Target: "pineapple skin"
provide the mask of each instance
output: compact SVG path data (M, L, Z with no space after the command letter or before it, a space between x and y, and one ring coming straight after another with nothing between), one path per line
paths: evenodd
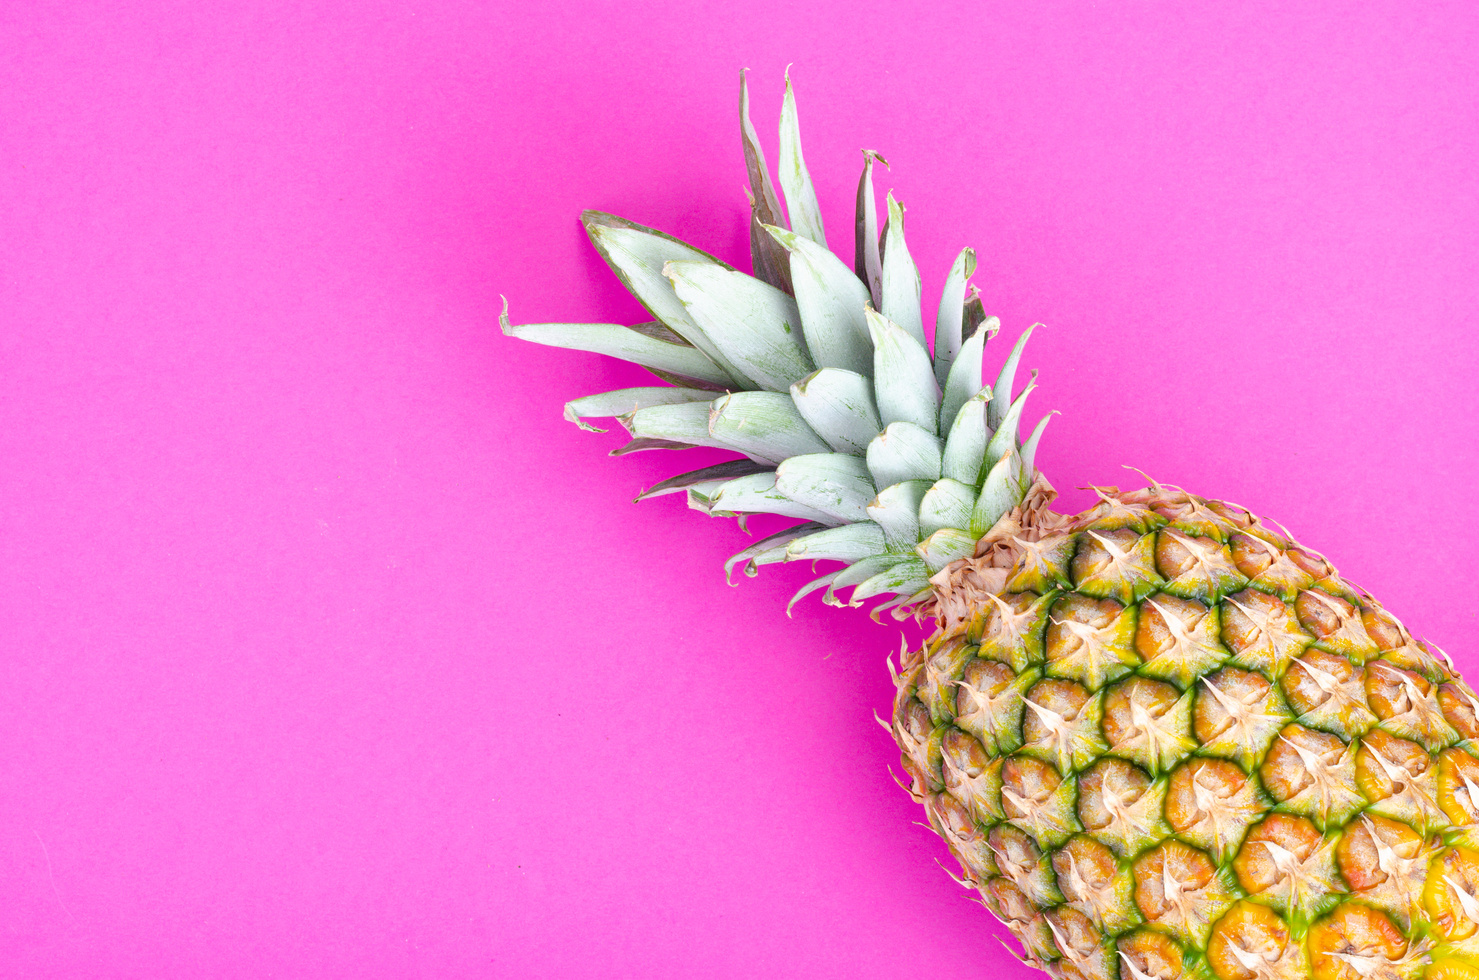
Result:
M936 632L921 648L902 655L891 727L913 795L960 863L965 884L1022 942L1024 961L1062 979L1143 980L1214 977L1224 980L1474 980L1479 972L1479 702L1444 657L1436 657L1373 599L1340 578L1330 563L1239 507L1159 486L1137 491L1100 490L1101 503L1071 518L1050 511L1051 489L1042 482L980 542L975 557L954 562L933 579Z

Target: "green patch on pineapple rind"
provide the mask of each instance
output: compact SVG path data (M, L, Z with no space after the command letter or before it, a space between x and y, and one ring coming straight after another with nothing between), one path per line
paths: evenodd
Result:
M885 227L879 230L870 170L878 154L865 150L857 213L856 270L826 251L814 189L801 152L795 102L788 80L781 119L781 181L772 182L748 116L749 100L741 75L741 135L752 191L752 278L673 236L604 212L585 211L581 219L597 251L655 321L631 327L609 324L510 324L506 302L499 323L507 336L626 358L674 385L673 394L640 388L588 396L568 403L566 418L588 430L587 418L617 415L634 438L617 453L702 446L742 452L749 462L726 470L711 468L662 482L641 497L685 490L690 506L718 517L770 513L812 520L810 532L742 550L725 564L753 574L759 565L779 561L837 559L854 568L810 581L795 598L819 591L836 603L838 588L853 588L851 605L881 595L895 615L931 595L930 576L973 551L971 545L1021 501L1036 478L1034 456L1050 412L1022 443L1017 427L1033 384L1014 394L1015 374L1032 326L1020 335L992 385L982 385L981 354L997 327L968 281L976 266L973 249L955 257L939 305L934 354L925 343L918 271L905 243L903 207L889 195ZM852 410L821 409L807 399L807 381L830 369L854 373L867 384L868 405ZM963 485L972 494L969 510L950 504L951 523L941 525L942 503L954 500ZM880 432L863 446L857 418L877 417ZM778 191L783 189L792 213L792 229L782 227ZM847 535L847 526L881 526L886 534ZM854 468L824 461L829 456L856 459ZM775 394L741 399L739 392L763 390ZM912 515L899 510L905 500L916 508Z

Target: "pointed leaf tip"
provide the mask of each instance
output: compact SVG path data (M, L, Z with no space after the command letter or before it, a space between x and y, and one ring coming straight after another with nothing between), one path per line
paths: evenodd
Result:
M623 389L579 398L566 403L564 411L565 419L585 430L599 432L606 431L584 422L585 418L618 418L643 408L657 405L699 401L712 401L715 395L713 391L684 387L647 387Z
M873 179L873 164L875 160L888 167L887 161L875 151L862 149L865 160L857 191L855 225L855 248L854 271L867 288L874 308L882 307L882 256L877 218L876 195Z
M1056 410L1052 410L1047 413L1037 424L1021 451L1024 470L1030 480L1037 471L1035 460L1036 453L1044 432L1052 417L1061 413Z
M801 147L798 115L788 67L785 76L785 86L780 123L779 174L792 230L823 246L826 242L819 206L814 186L805 165Z
M1011 451L1018 451L1019 443L1018 432L1021 416L1027 400L1036 387L1037 372L1033 370L1029 384L1013 402L1000 422L999 426L992 434L986 448L986 465L994 465L996 461Z
M747 577L755 577L758 572L758 566L786 560L786 548L790 542L804 536L825 529L825 525L817 523L803 523L773 534L727 559L724 565L727 582L734 585L732 577L734 568L738 565Z
M742 69L739 106L742 144L749 182L748 195L751 207L750 237L753 270L756 277L786 292L791 292L790 275L784 250L764 232L763 225L780 225L783 221L780 203L766 163L765 155L751 119L746 71Z
M1013 400L1013 389L1016 372L1027 342L1035 330L1043 325L1035 322L1024 330L1015 343L1010 354L1002 366L996 382L992 386L993 398L988 410L987 424L994 431L999 427Z
M632 295L661 323L701 351L718 366L731 383L749 388L749 379L728 363L675 295L671 284L661 273L667 262L677 260L703 263L718 269L733 271L731 267L708 254L665 233L604 212L586 211L581 218L593 245Z
M503 316L500 324L506 335L536 343L616 357L661 372L727 387L733 384L728 373L696 347L666 341L643 325L632 327L615 324L552 323L511 325Z
M714 483L718 485L736 478L760 473L769 469L768 465L747 460L732 460L673 477L659 483L644 491L635 498L634 502L684 490L706 483Z
M918 268L906 247L904 234L904 210L890 191L887 195L888 222L884 232L885 243L882 252L881 288L881 314L905 329L927 351L928 347L923 330L921 304L922 287Z
M954 261L942 292L937 314L934 342L934 367L937 380L942 389L946 387L952 365L962 346L966 299L967 281L974 273L976 265L974 249L965 246ZM941 418L942 426L949 424L950 418Z
M786 614L788 618L793 618L793 610L797 603L806 596L826 586L830 586L832 582L840 573L835 571L810 582L803 586L794 596L787 605Z

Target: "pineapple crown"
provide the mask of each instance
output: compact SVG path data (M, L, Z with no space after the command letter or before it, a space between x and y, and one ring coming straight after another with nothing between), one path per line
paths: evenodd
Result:
M975 269L975 252L965 247L953 262L938 306L933 356L924 334L920 275L905 243L903 209L890 192L880 234L873 173L880 156L866 149L857 197L854 269L828 250L814 187L803 160L795 98L787 74L780 120L780 182L790 219L788 228L750 117L746 80L742 70L739 105L743 148L750 182L752 277L665 233L606 213L587 210L581 219L595 247L654 320L634 326L578 323L510 324L506 299L499 322L505 334L539 343L614 356L645 367L668 385L616 390L577 399L564 406L567 419L594 432L587 418L617 417L632 439L611 454L705 446L734 451L742 457L673 477L643 492L638 499L685 491L691 507L719 517L769 513L802 520L728 559L725 573L786 560L832 560L845 565L805 585L792 601L823 588L825 601L840 605L839 590L851 588L850 605L881 596L897 615L931 596L930 579L953 561L973 556L977 541L1022 501L1037 478L1034 455L1050 414L1021 442L1021 418L1033 382L1013 398L1014 377L1032 326L1021 334L992 384L983 384L984 344L1000 330L968 282Z

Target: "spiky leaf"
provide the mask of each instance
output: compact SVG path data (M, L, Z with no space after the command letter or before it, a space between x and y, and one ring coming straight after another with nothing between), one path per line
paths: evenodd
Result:
M804 345L796 302L781 290L742 273L699 262L675 261L663 267L675 293L704 335L728 361L756 382L743 387L783 391L815 368Z
M692 501L700 508L712 514L734 514L767 513L811 521L831 526L842 522L834 516L797 502L777 491L775 473L763 472L727 481L708 492L690 491Z
M681 491L706 483L729 480L758 473L772 471L772 466L745 459L728 461L670 478L655 485L637 496L637 501Z
M896 422L891 424L870 443L867 453L867 467L876 485L883 487L909 480L936 481L941 475L941 448L938 438L908 422Z
M870 301L867 290L859 280L832 252L793 232L768 226L766 230L789 251L791 279L806 343L813 360L818 366L841 368L868 375L873 369L873 349L864 312Z
M624 389L588 396L565 403L565 419L585 430L599 432L607 431L583 422L587 418L612 418L650 406L694 402L710 402L714 397L714 391L677 387L646 387Z
M732 268L708 254L670 235L605 212L589 210L582 213L582 222L594 246L625 285L654 318L704 353L732 379L723 386L754 387L750 379L735 367L707 338L674 294L662 271L668 261L688 261L702 263L726 270Z
M930 485L928 481L916 480L897 483L881 490L867 508L867 515L883 529L889 548L894 551L911 551L919 539L919 509L923 498Z
M500 317L501 331L506 335L550 346L579 350L616 357L642 366L717 383L731 384L728 373L698 349L657 340L631 328L615 324L570 323L510 324L506 307Z
M833 368L824 368L794 384L791 389L792 398L801 415L834 451L859 455L864 454L869 443L882 426L874 403L872 386L868 379L854 372Z
M880 553L885 549L885 540L881 527L871 522L849 524L816 532L793 540L787 547L787 560L837 560L852 563Z
M938 309L934 343L934 364L938 383L945 388L951 366L962 345L962 332L967 281L974 273L976 265L975 251L968 247L962 250L953 263L945 284Z
M855 226L855 272L868 289L874 308L880 308L882 304L882 268L876 205L876 194L873 181L873 165L875 160L887 166L887 161L873 151L864 149L864 168L858 184Z
M750 116L746 70L742 69L739 104L742 144L750 186L752 212L750 226L753 269L756 277L788 293L792 291L787 254L769 233L764 230L766 225L782 225L783 219L780 204L766 164L765 157Z
M903 210L891 193L887 196L888 224L885 235L886 243L882 258L882 315L900 326L923 347L927 346L922 324L920 275L917 266L908 251L904 238Z
M837 519L845 521L867 521L866 506L876 495L877 491L863 461L852 455L831 453L792 457L777 467L776 488L791 499Z
M794 456L826 452L830 449L805 421L789 394L774 392L738 392L715 400L712 404L709 420L710 434L724 444L756 457L778 461Z
M817 197L803 158L799 130L799 123L794 95L787 71L780 126L779 174L792 230L824 247L826 243Z
M867 317L874 346L874 377L875 397L881 419L885 425L895 421L907 421L931 433L937 432L940 395L928 354L920 342L895 323L869 309Z

